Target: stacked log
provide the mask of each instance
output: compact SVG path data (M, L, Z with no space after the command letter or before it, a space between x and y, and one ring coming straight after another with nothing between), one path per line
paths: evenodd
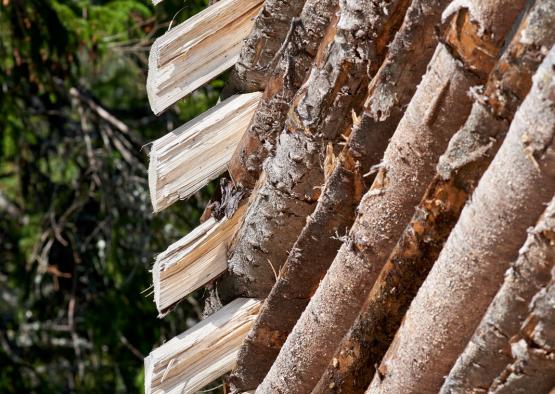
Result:
M471 86L478 84L487 76L504 41L504 37L525 2L492 2L488 14L496 16L491 20L484 21L481 27L486 31L495 28L497 40L491 40L491 35L481 34L478 26L469 22L470 17L465 9L458 10L447 29L445 43L438 44L427 71L403 116L385 152L375 180L358 207L359 214L339 252L281 350L272 368L259 388L261 392L281 392L292 383L300 387L313 387L332 358L335 347L352 324L379 273L431 178L439 156L446 148L450 138L464 122L471 108L471 102L467 93ZM465 37L489 49L476 57L473 53L464 59L459 37ZM462 63L455 55L462 57Z
M348 333L343 339L319 384L319 392L331 387L333 392L360 389L374 376L374 365L380 361L388 347L420 285L426 277L458 219L464 204L501 144L516 110L530 89L532 76L545 54L536 49L551 46L555 41L555 33L551 28L555 20L554 4L539 2L527 13L511 43L492 71L482 94L476 96L471 112L464 125L453 137L445 153L440 158L434 178L428 187L409 224L405 229L367 298L360 314Z
M472 196L471 201L464 209L432 269L414 299L392 344L384 357L369 389L369 393L414 392L438 390L457 357L461 353L502 282L504 273L515 258L526 237L526 229L535 222L555 193L555 107L553 103L555 84L555 50L551 50L534 78L532 89L518 110L500 150L484 174Z
M154 298L161 318L194 290L208 286L204 321L153 351L145 361L145 392L194 392L231 371L224 385L233 392L282 393L373 393L548 392L555 384L554 336L555 190L555 48L555 2L551 0L304 0L220 0L157 39L151 51L148 90L153 112L159 113L216 76L231 68L219 105L154 142L149 170L152 203L156 212L189 197L215 178L225 177L198 227L157 256L153 269Z

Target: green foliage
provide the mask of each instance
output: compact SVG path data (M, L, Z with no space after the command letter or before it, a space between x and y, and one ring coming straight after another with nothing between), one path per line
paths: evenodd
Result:
M143 392L142 359L154 346L186 329L200 314L197 299L191 298L164 320L158 320L151 296L141 293L151 282L149 270L155 255L196 225L207 198L207 192L156 216L152 215L146 180L146 144L214 105L223 82L215 81L191 95L162 116L154 117L149 109L144 88L148 51L153 39L165 31L173 17L178 23L206 6L203 1L164 1L156 10L145 0L106 1L64 0L2 0L0 7L0 253L0 393L36 392L47 393L80 392ZM99 105L127 126L123 127L96 111Z

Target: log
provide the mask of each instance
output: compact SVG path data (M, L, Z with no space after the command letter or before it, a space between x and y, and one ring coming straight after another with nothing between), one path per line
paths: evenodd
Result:
M225 98L233 94L264 90L269 77L273 70L276 58L283 49L292 21L296 19L302 11L306 0L265 0L259 13L254 21L254 25L250 33L243 43L238 60L232 69L221 96Z
M227 251L233 237L240 225L245 211L245 206L241 206L230 218L225 217L218 222L214 218L210 218L190 233L170 246L162 253L158 255L152 270L154 291L154 298L157 309L161 316L165 316L175 304L192 292L222 274L227 269Z
M508 2L491 3L489 11L496 16L482 27L489 32L492 25L497 33L493 37L480 31L480 27L470 22L468 14L461 10L457 21L448 27L445 35L472 41L473 46L487 49L487 57L481 52L478 58L461 54L458 47L462 43L449 39L438 46L426 73L396 130L386 151L375 179L358 208L358 216L338 254L281 350L275 362L259 388L261 392L279 391L286 385L292 386L291 392L315 386L331 359L336 346L353 323L387 258L408 222L434 174L433 170L440 155L445 149L451 136L462 126L471 108L471 101L467 94L470 88L484 81L493 66L503 42L504 34L511 28L510 21L515 19L523 2Z
M420 0L412 2L406 14L404 22L389 47L389 51L382 65L371 83L364 110L358 121L354 123L353 129L345 147L332 164L333 169L327 180L314 212L307 218L307 222L281 270L277 281L265 302L253 328L245 340L239 356L237 368L233 372L230 382L239 391L258 386L270 368L286 338L301 314L332 261L341 244L341 237L354 222L355 209L373 179L369 176L363 177L362 170L366 171L381 160L383 152L422 76L438 42L435 27L448 0ZM369 381L363 385L362 391L367 388Z
M280 135L275 154L266 161L264 167L266 178L260 185L249 208L228 262L229 275L218 284L218 292L224 300L240 295L258 297L266 297L275 281L274 271L278 272L290 249L304 225L307 216L314 208L320 193L319 188L324 183L323 158L326 147L330 142L338 153L342 133L350 129L350 117L339 115L361 107L365 95L368 82L367 66L372 58L372 68L381 62L387 49L387 44L401 23L407 4L407 0L397 0L387 4L387 13L382 8L370 7L370 0L362 2L349 0L344 2L335 35L326 35L327 41L322 42L309 78L297 93L289 110L285 128ZM338 116L328 116L330 112Z
M145 372L145 394L170 393L194 393L203 387L229 371L234 367L237 354L240 345L252 324L260 306L260 301L255 299L236 299L219 311L178 336L152 351L144 360Z
M336 11L338 0L307 0L299 17L292 18L288 32L283 43L269 64L265 65L265 69L246 67L246 60L239 60L222 93L223 98L233 91L249 90L246 86L257 78L247 74L262 72L270 79L263 84L266 88L262 99L248 128L230 161L228 171L234 187L242 192L245 199L249 197L262 171L262 163L275 149L275 140L284 127L287 116L287 112L295 94L305 80L309 72L321 40L327 30L334 31L337 15ZM285 16L277 12L268 12L264 9L258 16L266 20L260 27L257 21L244 48L251 46L247 53L261 53L267 49L259 49L266 44L271 45L279 34L272 31L274 23L283 23L291 13L292 7L305 2L286 2L273 0L264 2L264 6L283 12ZM213 214L211 202L203 214L203 218ZM220 195L216 193L211 200L216 204L221 204ZM243 70L239 79L234 78L234 73L241 66ZM257 57L246 56L250 61ZM258 78L262 82L264 78Z
M152 46L149 58L149 68L147 80L147 92L151 108L155 114L158 114L194 90L234 65L238 59L243 40L247 37L253 25L253 19L261 9L262 0L222 0L205 9L158 38Z
M263 97L247 130L237 148L229 165L229 172L232 179L247 190L252 191L259 177L264 160L274 151L277 137L284 127L289 107L296 93L304 82L310 71L320 43L326 34L333 35L337 21L338 0L307 0L299 18L293 20L287 37L275 61L276 65L269 77Z
M449 237L438 258L411 305L367 392L372 393L413 392L427 392L439 390L445 377L464 348L503 281L503 275L511 262L517 258L518 250L525 240L527 228L535 223L555 192L555 76L554 72L555 50L551 50L533 78L533 87L516 114L501 148L482 178Z
M528 306L536 294L550 285L552 271L555 267L555 199L553 199L535 227L528 234L527 240L519 252L519 256L506 273L504 281L464 351L458 358L441 389L440 393L444 394L460 392L477 392L491 386L496 376L509 374L503 372L520 354L512 354L510 344L519 344L520 339L514 340L519 334L520 328L529 313ZM555 363L552 357L551 364ZM532 390L528 392L539 392Z
M151 147L149 169L148 173L151 198L154 212L159 212L180 199L184 199L195 193L211 181L226 171L227 166L236 147L251 119L261 96L260 92L234 96L222 102L194 119L162 137L154 142Z
M555 386L555 282L552 277L551 282L537 293L530 305L528 318L523 323L519 333L514 337L510 338L509 346L513 360L500 374L489 389L490 394L510 394L521 393L550 394Z
M537 2L528 12L517 33L490 75L483 93L479 94L470 114L464 125L451 140L447 150L440 159L440 167L425 194L378 277L357 319L341 343L316 388L315 392L364 392L375 372L374 365L378 364L389 346L411 302L439 254L442 247L459 217L462 208L501 144L516 110L528 92L531 85L531 78L544 56L540 48L551 47L555 39L555 31L551 28L555 22L554 4L550 2ZM263 308L257 322L265 315ZM250 333L244 345L249 343Z

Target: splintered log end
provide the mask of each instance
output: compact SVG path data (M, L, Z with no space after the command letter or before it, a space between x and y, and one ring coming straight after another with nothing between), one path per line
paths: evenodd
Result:
M149 160L148 175L148 179L149 191L154 214L160 211L158 206L158 202L157 195L158 195L157 184L156 171L158 159L157 158L157 153L155 150L155 146L153 145L152 149L149 154L150 159Z
M161 211L178 200L187 198L226 171L229 162L241 138L248 126L261 97L262 93L257 92L233 96L220 103L191 121L162 137L154 142L151 149L148 175L151 200L155 212Z
M163 111L163 107L159 105L159 101L157 97L157 92L156 85L158 65L159 61L160 43L163 36L154 41L149 54L148 63L148 71L147 75L146 88L147 96L151 109L155 115L159 115Z
M248 35L254 23L254 18L261 8L262 0L222 0L205 9L169 31L155 41L152 47L149 57L149 67L147 81L147 91L149 102L154 113L159 114L176 102L234 65L238 60L243 41Z
M144 360L144 367L145 375L144 386L144 390L145 394L151 394L151 386L150 382L152 381L153 371L153 365L152 354L151 352Z
M235 233L241 224L243 216L247 206L241 206L231 218L225 218L218 222L211 218L202 224L186 236L173 244L165 251L158 255L152 271L153 276L154 296L157 309L162 317L181 299L221 274L227 269L227 250Z
M160 257L163 255L158 255L156 259L152 269L153 281L154 296L154 300L156 307L159 312L158 318L162 318L167 314L166 311L161 309L160 304Z
M203 321L154 350L144 359L145 375L145 394L194 393L219 377L232 370L235 365L240 347L246 335L252 326L260 309L261 301L256 299L238 298Z

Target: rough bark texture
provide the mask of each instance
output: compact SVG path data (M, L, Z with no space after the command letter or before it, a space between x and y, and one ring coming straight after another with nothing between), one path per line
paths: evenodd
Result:
M265 0L262 9L256 18L252 31L243 44L239 59L230 74L221 97L225 98L237 93L241 93L264 90L265 85L272 68L272 62L287 35L292 19L298 16L303 8L305 0Z
M250 190L254 187L262 169L262 164L270 152L274 150L277 137L284 127L287 116L287 112L295 94L307 77L321 41L326 33L333 35L335 29L338 0L307 0L299 18L295 18L291 24L289 32L281 49L276 55L275 67L271 73L262 99L249 126L233 156L229 166L230 175L235 182Z
M352 324L384 263L434 174L433 169L440 155L444 151L451 136L462 126L472 105L467 93L470 87L483 81L491 69L503 40L502 34L495 40L491 40L491 35L482 33L481 29L490 25L479 27L472 23L466 10L459 10L447 31L447 46L442 44L438 46L427 73L417 90L386 151L375 181L359 206L359 215L347 239L307 307L283 346L274 364L258 390L262 392L303 392L314 387L331 358L337 344ZM515 18L521 4L512 5L507 2L500 8L496 2L495 17L490 23L497 24L506 19L508 14ZM459 46L464 46L463 39L470 42L476 48L487 49L488 57L481 50L479 57L459 52ZM510 27L509 23L496 31L504 34ZM452 53L463 60L456 59Z
M536 293L548 285L551 279L551 273L555 265L555 199L553 199L535 228L528 233L527 241L521 249L517 260L511 266L505 275L503 285L492 302L470 341L452 369L441 390L441 394L485 391L493 381L513 360L509 343L517 343L512 339L519 334L519 330L528 313L528 306Z
M341 15L337 24L335 36L328 37L332 42L323 41L309 78L293 99L284 130L280 135L275 155L266 161L264 167L266 178L261 184L249 209L244 223L239 232L229 263L229 275L220 282L218 292L224 302L241 294L267 296L276 279L276 275L313 209L320 194L320 186L324 184L323 164L327 145L335 143L334 150L338 151L341 134L350 131L350 118L343 115L359 108L367 90L368 80L367 69L376 70L381 62L391 37L401 23L408 0L395 0L383 5L370 0L365 1L343 0L341 4Z
M282 348L280 353L262 385L262 392L304 392L315 385L332 356L338 342L352 323L368 291L387 256L393 247L396 239L410 218L413 208L418 202L432 170L440 154L445 148L450 136L465 120L470 104L466 91L478 81L474 74L465 72L451 56L444 46L439 46L432 62L432 67L422 81L385 153L383 162L371 189L365 196L358 209L360 213L347 238L319 287ZM303 387L298 390L286 390L285 386L294 387ZM421 114L428 112L428 116L424 120ZM428 102L437 103L429 107ZM450 108L457 108L451 114Z
M354 220L356 206L372 180L369 176L363 178L363 174L382 159L383 152L422 76L437 44L435 27L448 0L418 0L413 2L408 10L402 26L389 47L389 52L371 84L366 106L361 117L354 122L353 129L345 147L338 157L328 161L332 170L314 211L308 218L307 222L280 272L278 280L265 302L264 307L242 348L236 369L231 380L238 390L254 389L258 386L270 368L288 334L304 309L341 245L341 235L345 235ZM381 104L378 110L372 106L376 102Z
M539 291L532 301L529 308L529 314L522 326L519 333L514 337L510 338L510 345L512 361L494 382L488 391L492 394L526 394L530 393L539 394L549 394L555 386L555 281L552 279L548 286Z
M516 114L506 138L498 153L480 181L469 204L463 209L459 220L448 239L440 255L411 305L367 392L372 393L427 393L439 389L455 360L465 346L503 280L503 275L510 263L516 259L519 249L526 237L526 229L536 221L555 192L555 77L554 73L555 51L551 51L533 79L533 87Z
M316 388L315 392L364 392L374 374L374 367L381 359L394 336L409 305L439 254L443 245L457 221L464 204L498 149L503 139L516 110L529 90L532 75L543 58L543 48L552 46L555 36L552 26L555 22L554 4L549 2L538 2L529 12L512 42L490 75L484 94L479 96L465 125L453 138L446 153L441 158L442 175L437 174L428 188L411 221L404 231L378 278L366 301L359 317L341 343Z

